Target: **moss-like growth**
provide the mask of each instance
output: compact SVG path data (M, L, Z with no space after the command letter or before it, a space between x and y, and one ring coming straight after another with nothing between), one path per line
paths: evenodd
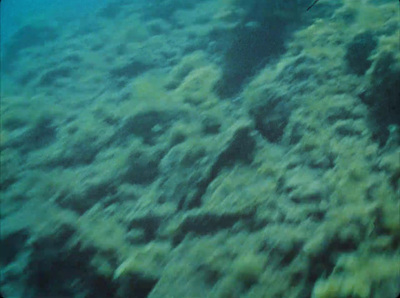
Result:
M138 274L153 276L158 276L161 272L165 264L166 260L171 248L170 248L169 244L163 243L150 243L149 245L134 248L130 256L124 261L120 265L114 272L114 279L118 279L126 275L135 273Z
M179 63L173 68L170 74L167 82L165 86L169 89L176 89L179 85L190 72L196 69L203 67L207 64L207 57L203 51L196 51L192 53L183 57Z
M196 105L212 101L212 91L215 84L218 80L220 76L220 71L216 66L210 65L194 70L187 75L177 90L177 93L182 96L184 101Z
M314 288L313 295L314 298L325 298L352 297L365 298L369 297L374 285L381 282L395 277L399 278L400 259L397 257L391 258L379 255L358 256L356 255L349 255L340 257L335 270L343 272L339 274L334 274L326 280L321 280L317 282Z
M348 297L365 298L369 297L370 291L370 286L367 281L356 277L341 276L332 278L326 281L321 281L317 282L314 288L313 294L313 298L343 298Z
M237 280L244 283L245 285L249 286L257 282L260 276L263 272L266 261L266 257L261 255L257 255L252 253L248 253L248 254L240 256L235 260L231 268L234 276Z

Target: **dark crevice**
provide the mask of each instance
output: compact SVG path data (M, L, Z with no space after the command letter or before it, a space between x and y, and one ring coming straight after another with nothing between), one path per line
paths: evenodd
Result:
M166 132L177 118L179 113L167 111L160 111L154 110L141 113L128 117L124 122L113 138L111 142L115 142L119 145L128 141L131 134L141 137L145 144L153 145L155 142L157 137L161 135Z
M184 238L188 233L192 233L198 235L209 235L215 233L224 229L228 229L230 228L240 221L245 221L250 227L254 217L254 210L245 213L225 214L214 214L208 213L196 215L188 216L186 217L180 226L179 232L174 236L173 243L176 247Z
M28 239L29 235L27 230L21 230L6 236L1 239L0 256L0 265L5 266L12 262L25 246Z
M348 66L350 70L354 73L358 75L362 75L368 70L372 63L368 58L371 54L372 51L376 48L377 44L377 40L371 31L366 31L355 36L351 43L347 46L347 50L345 58Z
M157 232L162 221L162 217L154 216L145 216L143 217L131 219L129 223L128 229L137 229L137 228L141 229L144 233L144 237L143 242L147 243L155 239L156 237Z
M232 33L233 39L224 56L223 71L222 78L215 87L218 95L222 98L228 98L233 96L240 91L245 81L249 78L270 59L284 50L284 35L282 32L285 26L281 21L276 23L268 22L257 23L257 21L249 21L245 23L238 27Z
M81 215L83 214L91 208L96 204L100 202L103 204L107 202L107 200L112 200L115 196L117 192L116 186L109 183L100 182L98 183L92 183L87 186L82 192L78 193L70 193L67 191L62 191L58 193L55 203L61 207L71 210Z
M52 234L51 236L37 239L31 245L32 251L28 265L26 269L27 283L30 292L35 293L33 297L75 297L76 293L88 292L87 298L116 297L116 287L108 280L104 277L97 274L95 270L91 266L91 261L98 251L93 247L84 247L79 243L72 245L71 238L75 232L73 227L65 225L58 229L57 233Z
M119 294L118 297L137 298L147 298L154 288L158 282L157 278L150 276L145 276L142 274L129 274L118 280L120 285L118 291ZM114 297L116 296L111 296Z
M37 150L49 145L56 139L56 130L53 124L53 118L48 115L42 115L36 122L33 127L29 128L21 137L11 141L4 146L19 149L23 155L31 151Z
M73 68L64 66L65 67L61 67L47 71L42 75L38 83L38 86L42 87L46 86L50 86L54 85L57 81L57 80L66 78L70 77L74 69Z
M389 129L390 125L400 126L400 66L391 52L383 52L374 64L371 74L371 82L370 87L367 91L363 92L359 95L362 101L370 107L370 128L373 135L373 139L377 141L380 146L384 146L388 140L390 133Z
M181 204L180 204L183 209L192 209L201 206L202 198L211 182L217 177L222 168L232 166L239 161L247 164L251 163L256 143L251 134L251 127L242 127L235 132L233 137L226 147L218 156L208 172L208 175L197 184L197 190L193 196Z
M119 79L123 79L132 78L148 70L152 67L152 65L144 63L145 62L134 60L131 61L131 62L122 66L115 68L110 71L111 76L114 78Z
M217 32L214 32L216 42L222 44L223 64L223 70L222 77L216 86L216 92L222 98L229 98L240 92L244 84L260 69L273 59L277 57L285 51L285 43L293 30L298 28L302 21L300 16L304 11L297 1L285 1L284 5L276 1L272 3L269 1L257 1L236 1L235 5L244 12L240 22L235 28L221 35Z

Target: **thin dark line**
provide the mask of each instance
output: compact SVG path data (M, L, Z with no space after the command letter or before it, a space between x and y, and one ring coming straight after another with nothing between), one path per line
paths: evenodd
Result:
M307 12L308 11L320 0L316 0L307 8Z

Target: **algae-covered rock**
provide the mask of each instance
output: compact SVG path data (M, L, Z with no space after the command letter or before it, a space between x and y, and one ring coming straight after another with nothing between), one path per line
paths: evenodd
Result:
M400 177L398 104L399 66L397 1L368 0L319 1L309 10L310 0L160 0L144 1L110 0L104 8L81 19L56 20L57 26L39 23L23 26L4 46L2 81L0 148L1 252L2 278L0 292L11 297L127 298L132 297L243 297L252 298L353 297L378 298L395 296L398 292L400 227L399 195Z
M203 67L192 71L188 74L180 85L176 90L177 94L183 97L183 101L193 104L198 105L206 102L212 100L212 91L214 86L218 80L220 76L220 72L218 68L214 66L210 65L210 66Z
M153 243L146 246L134 248L127 259L121 263L115 271L113 278L116 280L120 278L131 274L135 274L144 276L148 276L158 278L161 274L171 248L167 243Z
M261 135L271 142L279 142L282 137L291 113L291 108L287 97L275 90L271 90L268 86L261 86L259 87L255 86L254 90L250 89L246 90L248 110L250 115L254 120L256 129L261 133Z
M400 278L400 275L398 269L400 265L398 259L393 259L378 255L366 258L361 256L344 256L339 259L338 266L345 272L343 273L334 274L326 280L319 280L315 285L313 293L313 297L318 298L341 297L358 297L362 298L367 297L378 297L382 295L381 297L389 297L390 293L394 292L392 287L385 289L380 288L379 292L373 293L372 288L378 284L386 281Z

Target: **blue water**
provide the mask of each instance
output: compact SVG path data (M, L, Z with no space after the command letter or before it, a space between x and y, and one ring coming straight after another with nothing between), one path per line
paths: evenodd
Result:
M45 19L52 19L58 21L69 21L67 20L82 18L92 13L101 7L104 6L107 0L28 0L3 0L0 5L1 17L1 45L4 45L9 39L18 29L31 19L37 17Z

